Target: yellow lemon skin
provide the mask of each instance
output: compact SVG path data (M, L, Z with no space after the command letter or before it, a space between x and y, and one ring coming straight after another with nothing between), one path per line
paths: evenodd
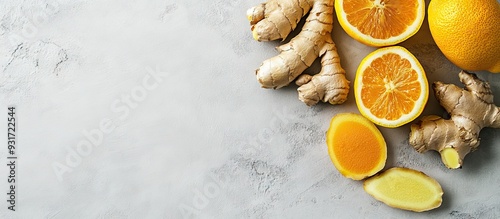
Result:
M428 7L428 21L432 37L443 54L455 65L465 70L474 71L486 70L495 73L500 73L500 3L496 0L432 0Z

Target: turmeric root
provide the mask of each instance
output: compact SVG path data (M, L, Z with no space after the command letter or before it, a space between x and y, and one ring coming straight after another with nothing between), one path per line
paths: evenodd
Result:
M360 180L366 178L375 174L384 168L387 157L387 147L384 137L374 124L360 114L348 113L341 113L334 116L331 121L330 126L327 132L326 137L329 155L334 165L343 176L356 180Z
M441 154L442 162L449 168L454 169L462 167L464 157L470 152L476 150L480 143L479 134L482 128L487 127L500 128L500 109L493 102L493 95L488 83L480 79L474 74L463 71L459 73L459 77L465 88L463 89L451 84L444 84L440 82L435 82L433 86L437 98L440 103L451 116L450 120L446 120L437 116L427 116L417 123L412 125L409 139L409 143L419 152L424 152L430 150L436 150Z
M338 53L331 36L333 25L333 18L334 8L333 0L270 0L248 10L247 17L251 24L254 39L261 41L268 41L286 38L291 31L296 27L301 18L309 12L307 19L300 33L286 44L276 47L280 54L264 61L256 73L257 78L263 88L271 88L276 89L286 86L295 79L298 86L299 99L309 106L313 105L320 101L336 104L341 104L346 100L349 89L349 81L345 78L345 70L341 67ZM305 74L301 75L304 70L312 65L317 57L321 57L322 70L317 74L313 76Z

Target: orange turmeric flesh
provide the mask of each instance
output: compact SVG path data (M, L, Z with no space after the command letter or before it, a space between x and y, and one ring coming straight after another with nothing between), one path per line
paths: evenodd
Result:
M335 115L332 119L327 135L327 143L331 160L340 173L346 177L356 180L360 180L373 175L380 171L385 165L387 154L387 149L385 141L382 135L374 124L359 114L347 113Z

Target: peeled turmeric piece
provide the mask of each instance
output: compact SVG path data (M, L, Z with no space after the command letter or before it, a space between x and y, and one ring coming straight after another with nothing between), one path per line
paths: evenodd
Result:
M380 132L373 123L361 115L352 113L341 113L333 117L326 136L329 154L333 163L340 173L346 177L356 180L360 180L375 174L384 168L387 157L387 148L385 140Z
M389 206L396 208L418 212L427 211L439 207L442 202L443 191L440 185L437 181L421 172L412 169L395 167L381 173L368 179L364 183L364 187L365 191L378 200L381 201Z

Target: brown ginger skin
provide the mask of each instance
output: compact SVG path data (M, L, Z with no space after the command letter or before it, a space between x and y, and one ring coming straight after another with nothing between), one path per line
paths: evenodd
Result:
M313 105L320 101L336 104L341 104L346 100L349 89L349 81L345 78L346 73L341 66L338 53L331 36L334 8L333 0L270 0L248 10L247 16L252 26L253 36L257 41L268 41L286 38L291 31L296 27L301 18L309 12L307 19L300 33L286 44L276 47L280 54L264 61L256 72L257 78L262 87L276 89L286 86L295 79L298 86L299 99L309 106ZM301 75L304 70L311 66L317 57L321 57L322 70L316 75Z
M479 134L482 128L487 127L500 128L500 109L493 102L493 95L488 83L480 79L474 74L463 71L459 73L460 81L466 86L463 89L452 84L444 84L440 82L436 82L432 85L435 91L435 95L441 105L448 112L451 117L448 121L438 116L428 116L423 118L422 121L412 125L409 139L409 143L419 152L424 152L430 150L436 150L441 154L442 162L449 168L454 169L462 167L464 157L470 152L476 150L480 143Z

